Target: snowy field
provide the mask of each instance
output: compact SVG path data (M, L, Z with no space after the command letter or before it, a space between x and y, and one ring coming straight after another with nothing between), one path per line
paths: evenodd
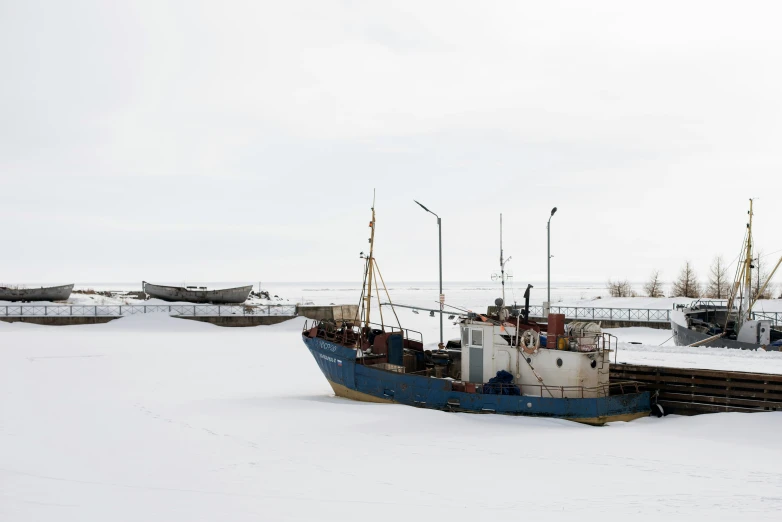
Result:
M552 282L551 299L553 306L567 306L654 309L671 309L675 303L687 304L694 300L687 298L610 298L604 282L566 283ZM357 304L361 290L361 281L348 283L300 283L262 283L262 288L269 291L272 297L270 301L255 299L251 300L260 304L272 303L283 304ZM503 294L499 282L489 280L481 282L444 282L444 292L447 304L483 311ZM388 282L388 291L393 302L430 308L437 306L439 288L437 282ZM167 304L158 300L142 301L123 296L109 297L101 295L73 293L67 303L72 305L150 304ZM74 290L142 292L141 282L111 283L76 283ZM225 282L196 282L175 281L160 283L178 286L193 284L211 289L232 287L254 284L253 290L258 291L258 284L247 281ZM506 285L505 300L509 304L523 305L526 283L514 281ZM531 305L539 305L546 300L546 282L533 282L530 301ZM756 312L782 312L782 299L758 300ZM633 288L639 295L643 294L642 283L634 283ZM383 291L381 295L383 302L388 299ZM0 301L0 305L14 304ZM36 288L40 285L22 285ZM53 282L48 284L60 284L63 282Z
M4 521L204 521L361 520L398 521L440 518L451 520L701 520L780 520L782 513L782 449L776 437L782 428L782 413L720 414L691 417L648 418L596 428L558 420L446 413L402 406L359 403L336 398L298 337L303 318L269 327L226 328L152 314L125 318L107 324L61 327L0 323L0 519ZM618 332L650 343L665 331ZM664 350L646 355L667 358ZM632 345L619 356L642 348Z
M743 350L708 347L676 347L671 340L672 331L668 329L662 330L641 327L606 329L604 331L617 336L619 343L617 358L618 362L647 365L689 368L696 368L761 373L782 374L782 353L777 351L751 350ZM610 360L614 361L613 353Z

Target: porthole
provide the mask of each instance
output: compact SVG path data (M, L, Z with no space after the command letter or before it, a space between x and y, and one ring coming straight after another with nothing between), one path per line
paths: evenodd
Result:
M558 367L561 367L563 363L562 359L560 358L558 358L556 362Z
M531 363L531 358L526 358L527 363Z
M597 364L595 360L593 360L590 365L592 369L593 368L596 368Z

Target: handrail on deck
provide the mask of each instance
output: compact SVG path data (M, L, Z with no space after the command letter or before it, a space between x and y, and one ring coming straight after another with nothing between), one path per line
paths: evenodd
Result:
M312 319L312 323L305 321L302 333L309 331L313 328L318 327L317 336L325 339L347 345L352 344L362 336L362 328L359 326L347 321L342 321L339 325L335 322ZM421 332L415 330L396 327L387 324L383 325L378 323L370 322L369 325L372 330L379 330L385 333L402 333L404 339L417 342L423 344L423 337ZM410 336L411 333L416 334L415 338Z
M520 388L522 391L530 388L539 390L541 397L566 398L585 398L593 393L599 396L610 396L612 391L619 391L619 394L634 393L640 393L643 383L636 381L621 381L592 387L580 386L553 386L542 384L526 384L506 383L491 384L492 388L507 389ZM476 393L483 393L483 388L487 383L476 384Z

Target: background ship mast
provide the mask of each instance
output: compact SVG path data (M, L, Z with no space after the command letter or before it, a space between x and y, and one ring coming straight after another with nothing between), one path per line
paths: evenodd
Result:
M505 280L504 263L504 259L502 239L502 214L500 214L500 256L501 276L502 294L503 306L505 303Z
M500 267L501 269L499 277L500 281L501 281L503 306L507 305L506 304L505 297L505 282L506 284L505 266L512 256L510 256L506 259L504 258L503 243L502 218L502 214L500 214ZM496 272L492 276L492 280L494 281L498 280ZM500 313L501 309L497 311Z
M751 318L752 298L751 294L752 288L751 269L753 268L752 261L752 229L753 207L753 199L750 199L750 208L748 213L749 217L747 228L746 250L744 271L745 281L745 290L744 295L747 303L745 319L750 320ZM742 308L743 306L743 299L742 301Z

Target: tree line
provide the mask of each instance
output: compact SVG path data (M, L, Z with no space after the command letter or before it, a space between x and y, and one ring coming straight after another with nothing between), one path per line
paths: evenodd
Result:
M728 274L728 267L721 256L716 256L708 270L706 282L701 283L691 262L687 260L681 269L677 278L671 285L669 297L676 297L724 299L728 298L733 279ZM776 286L770 284L764 288L763 286L769 275L769 264L763 257L761 251L756 258L752 260L752 294L760 299L782 298L782 293L776 296ZM664 283L661 278L661 271L655 270L643 286L643 293L649 297L664 297ZM621 281L608 280L607 287L610 297L637 297L638 293L633 290L632 286L627 280Z

